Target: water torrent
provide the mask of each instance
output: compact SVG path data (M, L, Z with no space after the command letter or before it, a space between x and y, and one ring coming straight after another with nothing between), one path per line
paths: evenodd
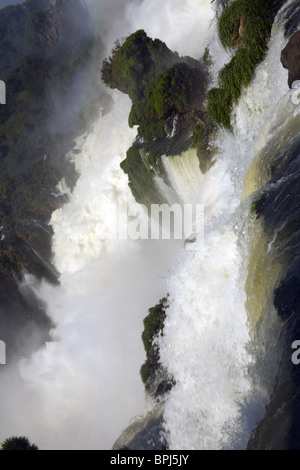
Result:
M27 435L43 449L109 449L120 433L133 417L144 412L144 390L138 371L145 358L140 336L143 326L142 321L149 307L165 294L163 280L176 258L183 242L115 240L116 215L120 208L136 204L128 188L128 180L119 166L136 135L135 130L130 130L127 123L130 106L129 98L113 92L114 110L100 117L89 134L80 137L70 157L74 160L80 177L71 195L62 180L57 190L69 196L69 202L53 214L51 224L54 231L53 244L54 263L60 274L60 286L51 286L26 275L23 282L33 290L54 323L51 341L29 358L21 360L17 370L7 370L1 385L3 399L0 410L2 421L6 423L1 432L1 440L10 435ZM191 45L184 52L200 56L203 52L202 36L195 42L190 41L201 21L204 31L208 30L206 18L212 14L208 1L188 0L184 2L165 2L162 9L159 2L111 2L106 8L93 1L87 2L95 14L95 26L99 20L101 33L106 36L106 48L109 53L115 40L143 27L154 37L163 35L171 48L182 51L184 42ZM184 41L173 32L175 23L187 32ZM14 402L14 414L7 414L12 398ZM194 13L201 4L205 11ZM112 22L107 30L107 18ZM14 393L8 392L13 383Z
M162 160L168 182L156 176L157 188L169 202L196 203L205 208L204 241L196 238L192 252L186 249L183 241L119 239L117 232L127 220L128 206L141 213L129 189L127 177L119 166L136 136L136 130L128 127L130 99L118 91L105 90L113 102L111 111L100 114L91 131L79 137L73 150L68 156L75 164L80 177L72 193L63 179L56 189L67 197L69 202L53 213L50 224L53 229L53 262L60 275L60 284L54 286L26 274L22 287L32 289L53 322L50 341L29 357L21 359L15 369L7 368L0 386L3 398L0 407L0 416L6 427L0 431L1 440L10 435L27 435L43 449L110 449L129 423L135 423L122 442L131 442L134 427L147 429L147 421L154 415L163 421L164 439L171 450L214 449L245 449L256 424L263 419L274 388L284 347L285 333L274 302L274 291L288 272L288 265L280 249L289 259L293 236L285 231L289 220L278 218L276 227L266 230L268 212L265 221L255 219L252 203L264 191L279 190L286 180L273 174L281 161L276 152L295 144L294 137L298 135L299 111L295 109L287 82L287 72L280 63L280 53L287 43L284 33L284 6L274 22L267 54L233 112L233 133L218 129L210 143L214 151L214 162L205 174L201 173L195 149L190 149L177 156L163 156ZM112 1L101 9L94 0L87 2L102 29L108 54L115 40L143 27L151 37L162 39L172 49L198 59L209 44L214 79L231 54L222 50L218 42L214 8L209 0L190 0ZM158 339L161 363L175 381L158 410L153 408L152 397L146 395L138 372L145 359L141 338L144 318L148 309L168 293L169 301L163 336ZM259 428L264 437L269 427L269 422ZM101 16L113 20L109 28ZM290 243L283 244L284 233Z
M200 170L198 157L197 157L195 149L190 149L177 156L162 157L164 167L172 188L183 203L196 203L199 190L203 181L203 175Z
M282 115L282 101L290 99L287 84L287 75L280 63L280 52L285 45L281 16L274 25L268 55L258 69L251 85L244 93L235 111L235 121L233 134L219 133L216 144L220 150L216 163L206 174L199 193L199 201L205 205L205 237L204 250L182 254L177 266L167 282L170 302L163 338L160 342L162 362L172 375L176 383L165 403L164 420L170 449L200 449L245 448L255 424L264 415L264 407L269 399L276 372L276 356L266 352L276 337L278 344L280 329L271 297L265 299L275 319L268 324L271 315L265 316L263 325L268 325L268 333L264 332L264 349L259 351L264 358L257 361L256 351L262 338L252 340L251 327L259 310L259 290L264 297L268 289L271 294L276 278L276 265L272 264L273 276L267 277L268 285L258 280L256 286L251 285L251 271L248 277L249 261L249 234L263 248L262 237L250 232L249 222L250 200L243 202L243 181L254 157L266 144L273 134L275 125L282 125L278 118ZM245 287L248 278L248 288L253 288L253 295L246 296ZM248 194L252 194L253 188L247 187ZM258 257L253 263L258 269ZM260 249L254 253L259 257Z

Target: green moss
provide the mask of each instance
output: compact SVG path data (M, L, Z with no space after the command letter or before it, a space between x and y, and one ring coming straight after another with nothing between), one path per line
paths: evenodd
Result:
M22 272L23 266L37 274L38 270L34 260L34 254L29 252L29 243L24 243L36 229L32 224L32 218L44 224L49 221L52 211L66 200L62 197L55 198L56 186L64 175L71 188L75 183L77 176L74 165L65 159L67 152L71 150L76 136L86 129L87 120L82 118L82 112L88 105L92 111L98 107L97 99L87 96L86 91L81 91L76 98L77 105L67 119L62 119L64 126L57 126L58 130L53 129L54 118L58 115L58 103L63 109L65 100L69 102L70 94L76 74L83 72L94 60L95 64L101 48L101 41L86 34L83 39L79 36L78 29L68 22L68 8L75 7L80 8L80 3L67 1L53 5L52 2L39 0L35 2L26 2L26 6L18 6L0 11L0 44L3 51L0 60L0 69L7 88L7 104L0 107L0 189L1 205L0 212L2 232L5 236L1 243L0 266L8 278L12 278L12 272L17 274ZM67 35L64 41L53 42L47 33L58 7L60 13L57 26L63 28ZM44 231L44 252L48 250L50 236ZM85 74L86 86L82 85L82 90L90 89Z
M266 0L234 0L223 12L218 22L218 31L221 42L225 48L231 48L238 47L238 49L230 62L223 67L219 74L219 89L210 90L207 96L207 110L210 117L214 124L231 130L231 116L233 104L238 102L242 92L242 88L249 85L255 69L257 65L264 57L271 28L270 9L270 3Z
M205 133L205 128L200 124L196 124L193 129L192 141L196 147L198 149L202 151L203 149L207 147L207 139Z
M164 298L154 307L149 309L149 314L144 320L144 330L142 334L142 338L146 354L147 359L141 368L140 372L143 383L146 384L149 379L152 375L156 373L160 366L159 361L159 349L157 344L155 340L159 335L163 335L164 323L166 316L166 311L168 307L168 298Z
M143 98L133 103L128 122L130 127L138 126L138 133L144 142L150 143L155 140L165 138L171 130L169 122L170 117L180 114L186 113L192 109L192 103L194 98L193 93L196 87L201 83L203 76L199 70L190 68L186 63L179 63L169 68L163 73L157 76L149 86L145 90Z
M144 30L139 30L126 38L125 42L116 41L115 46L110 57L103 61L101 73L101 78L106 85L112 88L117 88L129 95L133 102L138 101L143 98L146 87L152 82L156 75L162 73L164 69L171 65L178 60L178 55L171 52L163 42L157 39L154 41L147 36Z
M143 384L145 385L152 374L152 369L148 362L146 362L141 366L140 370L140 374Z
M231 130L231 114L233 102L230 96L226 95L225 90L221 88L212 88L207 94L207 111L212 121L216 126L220 126L225 128Z
M196 144L195 140L191 141L190 136L192 129L201 115L202 123L206 126L204 106L204 101L207 82L203 64L188 57L180 58L177 53L171 52L163 42L150 39L142 29L129 36L123 43L117 41L110 57L104 60L102 68L102 81L112 88L116 88L129 95L132 101L132 106L128 121L130 128L136 126L142 144L136 144L128 151L126 160L122 163L121 167L128 175L133 194L137 201L147 205L152 203L163 202L157 194L153 179L155 175L163 175L163 168L160 162L161 155L170 154L169 150L173 148L173 143L182 136L184 141L188 141L186 148ZM139 153L143 148L143 159ZM200 148L200 138L197 144ZM177 124L174 129L175 118Z
M218 22L218 34L222 45L226 48L232 48L239 35L239 31L241 20L244 20L246 31L249 25L249 22L253 22L257 21L260 23L259 27L261 27L261 20L264 20L264 25L270 24L269 15L270 6L268 0L235 0L226 8L224 10ZM250 45L249 40L254 36L248 35L245 39L245 46ZM262 36L264 32L262 29Z
M164 118L169 116L173 112L181 113L185 111L187 107L190 93L191 92L192 78L194 71L188 67L185 63L179 63L168 69L162 74L155 79L147 91L146 96L147 100L149 101L151 106L159 118Z
M154 181L155 171L150 169L150 164L147 160L147 155L144 154L145 149L143 145L135 144L127 151L126 159L121 164L121 168L129 176L129 186L136 201L150 208L151 204L161 204L162 202L166 202L158 192Z

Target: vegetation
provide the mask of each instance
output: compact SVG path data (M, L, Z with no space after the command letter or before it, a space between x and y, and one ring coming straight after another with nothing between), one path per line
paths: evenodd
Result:
M157 76L145 91L143 99L133 104L129 119L130 128L138 124L138 133L142 140L148 143L158 139L166 138L171 133L172 129L170 122L177 115L185 115L192 110L192 104L194 101L193 93L203 77L201 72L196 69L192 69L185 63L179 63L167 69L164 73Z
M139 140L128 150L126 159L120 166L128 176L133 194L137 201L144 204L158 203L163 202L155 187L154 180L155 175L163 176L164 172L160 157L164 154L172 155L173 149L178 154L192 145L196 146L199 153L205 154L209 134L211 130L211 125L204 111L204 102L207 79L203 64L188 57L179 57L177 53L170 51L164 43L156 39L150 39L142 29L129 36L123 43L117 41L111 56L103 61L101 76L105 84L112 88L117 88L121 91L128 94L132 101L132 106L128 121L130 127L137 126ZM184 134L189 134L188 138L180 138ZM194 138L189 138L192 133Z
M231 48L240 40L241 36L239 30L241 26L241 21L243 21L245 30L245 35L249 24L254 24L258 20L261 27L261 20L265 18L266 23L271 23L268 19L270 6L268 0L235 0L226 8L224 10L218 22L218 32L220 41L225 48ZM262 30L261 38L264 42L264 35ZM249 44L245 44L247 48Z
M234 0L223 12L219 19L218 26L218 31L220 40L223 46L228 49L236 49L236 53L230 62L223 67L219 74L219 88L214 88L209 91L207 95L207 111L213 123L224 128L231 129L231 116L234 103L237 103L241 95L242 88L248 86L250 82L257 64L263 59L266 50L272 22L270 15L270 3L266 0Z
M129 176L129 186L136 201L149 207L153 204L159 204L163 202L162 197L158 192L154 182L154 177L155 173L150 164L151 158L146 156L142 158L143 153L145 152L145 148L143 144L135 143L127 152L127 157L121 164L122 170Z
M233 103L230 97L226 95L223 89L219 88L213 88L207 92L207 111L213 123L228 129L231 129L231 115Z
M144 330L142 334L142 338L146 354L146 361L141 368L141 377L144 384L146 385L150 377L156 373L160 366L159 348L156 342L157 337L163 334L164 323L166 316L166 311L168 307L168 298L164 298L154 307L149 309L149 314L144 320Z
M7 104L0 107L0 196L1 200L0 217L1 232L0 241L0 277L7 277L14 283L14 276L20 274L24 267L35 274L45 273L32 249L37 250L46 260L51 258L50 232L40 231L39 236L36 227L32 223L33 218L40 224L45 224L49 221L52 211L66 200L62 197L56 197L56 186L63 176L71 188L75 184L76 176L74 165L65 159L65 155L72 147L74 138L86 128L87 121L82 119L82 109L91 105L92 110L96 110L97 100L82 92L84 85L77 92L77 107L72 104L72 112L64 117L63 112L70 107L70 91L74 86L74 77L83 71L98 56L101 43L81 30L69 20L69 8L82 8L80 2L75 3L68 0L61 0L54 5L48 0L27 0L26 5L9 7L0 11L0 42L2 54L0 60L1 78L5 80L7 92ZM84 8L81 13L83 31L87 21ZM65 34L67 39L61 41Z
M210 52L208 47L206 47L205 50L203 57L203 61L206 66L209 67L212 65L213 61L212 60L212 56L211 58Z
M208 129L201 123L198 123L193 126L193 133L191 138L192 142L196 149L201 171L204 173L206 172L209 166L211 159L211 151L209 147L209 141L212 130L212 128Z
M178 54L171 52L162 41L155 39L154 41L147 36L144 30L139 30L125 39L124 43L117 41L110 57L104 60L102 65L101 76L103 82L112 88L117 88L128 95L133 102L143 99L145 89L149 86L156 76L163 72L168 67L178 61Z
M23 436L19 437L14 436L7 439L1 444L1 450L5 450L24 451L34 451L39 450L37 446L34 444L30 443L29 439L28 438Z

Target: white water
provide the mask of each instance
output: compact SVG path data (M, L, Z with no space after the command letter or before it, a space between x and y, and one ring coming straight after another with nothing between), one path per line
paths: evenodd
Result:
M206 207L205 251L182 252L171 276L167 276L180 246L174 244L110 240L114 223L113 214L119 200L132 199L127 189L127 179L118 166L135 134L126 126L130 102L120 94L114 94L115 106L112 113L99 120L91 134L77 146L82 150L75 160L81 176L69 203L53 215L55 264L61 273L61 286L37 285L32 277L26 280L48 305L48 313L57 325L53 332L53 342L19 364L19 374L9 369L1 385L3 398L0 408L2 424L1 439L13 434L26 435L42 448L59 449L109 449L133 416L144 411L144 396L139 371L144 355L140 338L143 318L149 308L169 291L172 297L161 352L164 363L178 382L167 403L165 417L171 449L218 448L235 443L236 447L245 445L250 428L261 413L260 407L249 408L254 417L249 421L244 405L248 405L252 386L247 372L253 361L246 348L249 337L244 292L246 253L241 225L237 224L235 217L241 198L243 177L255 154L267 137L268 124L281 94L286 92L286 73L279 64L278 52L284 43L280 32L276 30L268 59L259 68L254 82L244 95L236 111L237 119L234 136L219 132L216 143L220 149L218 163L206 174L198 193L194 183L192 190L185 184L181 170L170 169L183 199L195 198ZM143 27L151 37L158 37L181 54L200 57L213 30L207 28L213 16L209 0L175 0L129 1L94 2L94 7L100 6L101 26L106 33L108 52L116 39ZM214 36L211 49L216 64L223 64L227 56L219 49ZM246 417L246 423L242 422L240 409ZM236 432L240 432L240 440L236 440Z
M170 49L177 52L182 56L187 55L199 59L203 55L206 43L211 34L211 25L215 15L210 0L166 0L162 2L159 0L126 0L113 0L109 1L103 0L86 0L93 12L96 24L101 26L101 31L105 32L107 50L108 54L117 38L125 38L131 33L139 29L144 29L149 36L153 38L158 38L165 42Z
M119 202L132 201L127 179L118 166L136 134L128 128L129 100L119 93L114 93L115 106L111 113L99 119L92 133L78 141L77 148L80 152L76 157L76 165L81 175L68 204L53 214L51 222L54 231L53 248L55 265L61 273L60 287L53 287L27 276L25 281L46 304L47 312L56 325L52 332L53 341L28 358L21 360L17 370L7 369L1 383L2 401L0 407L1 423L0 440L10 435L26 435L42 449L109 449L134 416L144 411L144 391L139 374L139 369L145 357L140 336L143 328L142 319L147 315L147 309L165 295L164 281L182 243L141 241L135 242L113 240L114 214ZM89 0L90 7L94 9L96 26L105 36L108 53L115 40L143 27L149 35L166 41L169 47L181 53L200 57L203 53L210 20L213 16L209 0L168 0L162 4L157 0L149 2L115 0L110 2ZM63 182L57 190L67 192Z
M234 134L219 131L216 141L219 151L216 164L206 173L197 201L205 205L205 234L204 249L191 253L187 252L182 254L174 271L169 278L167 286L170 297L170 307L160 347L162 363L174 377L176 384L166 402L164 417L170 449L197 449L245 448L254 425L263 415L263 407L259 402L266 403L267 390L256 391L255 402L252 403L254 389L250 372L255 361L247 347L250 339L247 321L245 285L247 273L247 234L245 230L248 211L248 207L240 208L244 178L253 158L266 141L270 127L280 103L280 99L288 93L287 73L280 64L280 52L285 45L281 25L275 23L268 55L258 69L252 84L244 93L235 113Z
M196 203L198 194L204 178L199 166L199 161L195 149L190 149L177 156L162 157L164 167L169 180L172 187L175 191L177 195L183 203Z

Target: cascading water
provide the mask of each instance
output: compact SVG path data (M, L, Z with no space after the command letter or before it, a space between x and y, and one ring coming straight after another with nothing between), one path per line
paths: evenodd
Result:
M257 314L257 309L246 302L245 284L247 279L249 236L247 232L249 213L249 203L242 202L243 180L254 156L263 148L270 137L270 129L278 119L282 102L289 93L287 83L287 74L280 63L280 53L286 43L283 33L284 21L282 14L274 24L268 55L257 71L251 86L245 91L235 111L235 120L233 134L219 133L215 144L219 149L216 164L206 173L197 201L205 205L205 236L204 249L182 255L174 272L167 283L170 301L163 338L160 342L161 361L176 382L165 404L164 419L168 442L171 449L200 449L245 448L254 425L263 415L274 378L268 369L272 369L270 359L259 366L255 352L257 346L251 342L251 325L254 320L248 316ZM276 337L279 342L279 323L273 320L273 326L269 323L264 343L266 349ZM271 310L276 319L275 307Z
M172 156L168 157L164 156L162 158L166 173L170 181L171 186L174 190L179 198L184 203L195 203L197 199L197 194L203 181L203 173L202 175L199 165L199 161L195 149L190 149L177 156Z
M17 370L6 369L1 386L3 399L0 414L5 425L0 432L2 441L9 435L27 435L43 449L109 449L133 416L144 412L144 392L139 372L144 356L140 337L143 319L149 306L155 304L165 293L163 281L176 258L183 242L119 240L114 230L125 220L128 206L138 208L128 188L128 180L119 166L135 136L135 130L130 130L127 123L130 106L128 98L114 92L115 107L95 123L91 133L80 138L70 157L74 160L80 177L68 203L52 215L54 264L61 273L60 286L51 286L44 282L40 283L29 275L24 278L25 289L30 287L43 304L54 325L51 332L52 340L29 358L21 360ZM198 57L203 53L203 41L213 14L208 0L165 1L162 9L160 2L110 2L106 10L91 0L88 4L99 19L101 32L106 36L107 51L111 50L114 40L143 27L154 37L159 36L166 40L171 48ZM203 27L197 41L190 41L201 23ZM176 25L185 31L184 42L174 29ZM68 190L62 181L56 190L68 195ZM108 14L113 23L109 29L104 21ZM8 412L13 399L14 413Z
M170 245L165 242L135 241L118 239L117 229L122 232L121 222L127 220L127 208L137 206L128 188L128 179L120 168L120 162L134 137L134 131L128 130L127 117L129 110L129 99L117 93L118 104L112 113L100 118L91 134L80 138L72 156L81 175L68 203L53 214L51 223L54 229L53 245L55 264L61 273L60 286L54 287L44 283L40 287L32 277L26 276L25 282L30 285L40 299L47 304L47 312L55 324L52 334L53 342L49 343L31 358L20 362L21 395L25 394L28 410L36 408L36 415L43 414L44 420L36 436L32 418L16 424L43 446L54 448L110 448L111 444L133 416L143 411L144 401L143 387L139 375L139 369L144 359L140 336L142 325L141 314L164 293L161 282L178 248L178 244ZM53 430L58 427L61 435L58 442ZM43 412L43 403L47 403L48 413ZM94 412L95 408L100 410L101 420ZM15 415L21 416L25 413L20 410ZM12 430L17 425L11 421ZM21 406L22 398L16 399ZM76 428L76 437L71 430Z
M183 155L163 158L167 176L173 187L171 191L163 180L157 183L160 191L166 191L166 199L171 200L176 192L181 202L202 204L205 209L204 246L196 239L193 251L184 250L181 242L119 240L115 233L116 225L125 221L128 204L139 210L128 188L128 180L118 166L135 136L135 131L128 128L129 100L119 93L113 93L114 106L112 111L100 117L90 134L80 137L72 155L80 176L69 202L52 216L54 262L61 275L60 286L50 286L27 275L25 281L44 304L53 322L52 340L29 358L22 360L17 371L8 369L1 384L4 399L0 407L1 418L5 425L3 439L9 434L27 434L44 449L110 448L134 415L144 413L144 393L138 370L144 359L140 337L142 322L148 308L168 293L169 303L163 336L159 341L161 362L176 383L163 402L164 431L169 449L195 449L246 448L253 427L264 415L278 369L277 358L278 348L269 353L268 346L279 339L281 325L274 319L267 326L265 320L277 315L271 297L263 307L265 293L272 293L278 272L276 262L269 258L259 268L270 267L269 285L261 287L253 237L258 236L262 256L271 252L276 240L265 237L259 224L249 217L252 193L261 187L253 178L257 155L265 150L274 136L286 123L280 122L281 107L289 98L286 72L280 64L280 53L286 42L283 33L284 19L282 11L275 20L267 56L257 69L254 78L234 110L234 133L218 132L212 145L216 150L216 160L205 176L199 170L195 152L189 151ZM209 41L214 78L229 56L217 43L213 9L209 0L154 1L148 2L131 1L118 12L119 2L109 2L108 13L114 17L117 32L103 24L109 51L115 39L143 27L151 37L158 37L179 53L199 58ZM57 190L69 194L63 180ZM97 18L97 2L89 1ZM151 414L151 399L147 413ZM10 412L11 402L15 411Z

